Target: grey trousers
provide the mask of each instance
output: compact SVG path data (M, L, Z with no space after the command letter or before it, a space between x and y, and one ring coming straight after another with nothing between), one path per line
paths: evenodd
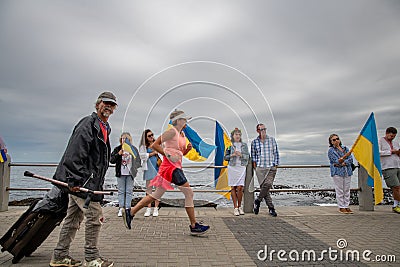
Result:
M274 207L270 193L270 189L271 189L277 172L277 168L276 167L266 168L257 167L256 169L256 173L260 186L260 193L258 197L258 200L262 201L264 198L269 209L274 209Z
M69 195L69 203L66 217L60 232L59 239L53 254L53 259L62 259L69 255L69 250L71 242L74 240L76 233L85 216L86 217L85 228L85 243L84 248L85 260L90 261L100 257L98 248L97 247L98 239L101 226L100 218L102 217L102 209L99 202L91 202L88 209L83 208L85 199L80 198L73 195Z

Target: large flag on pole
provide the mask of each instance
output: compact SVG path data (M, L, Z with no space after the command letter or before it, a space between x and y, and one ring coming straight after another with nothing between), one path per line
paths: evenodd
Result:
M229 137L224 131L218 122L216 120L215 137L215 144L217 147L215 157L215 166L227 166L228 162L224 160L225 151L228 147L232 145ZM222 168L214 168L214 176L215 188L218 190L230 190L230 186L228 184L228 177L226 168L220 169ZM230 192L225 193L219 193L228 199L230 199Z
M183 130L187 139L187 143L189 142L191 143L193 147L185 156L188 159L192 161L205 161L215 149L217 147L204 142L204 141L187 123L186 126Z
M186 126L183 130L184 133L186 138L186 145L188 145L189 141L192 145L192 148L184 157L190 161L201 162L205 161L215 149L217 147L215 146L207 143L198 135L196 131L191 128L187 123ZM171 129L173 126L171 120L168 125L167 130Z
M364 126L361 131L351 150L353 153L356 159L362 167L364 167L368 173L368 185L374 188L374 193L375 205L379 204L383 200L382 175L379 150L377 133L375 120L373 111Z

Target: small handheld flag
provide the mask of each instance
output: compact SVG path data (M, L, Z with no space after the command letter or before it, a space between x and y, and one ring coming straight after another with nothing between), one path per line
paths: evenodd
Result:
M122 148L125 152L126 151L132 155L135 160L137 155L134 152L134 151L133 147L128 138L126 138L124 143L122 144Z
M0 154L0 162L4 162L7 161L7 157L4 149L1 149Z

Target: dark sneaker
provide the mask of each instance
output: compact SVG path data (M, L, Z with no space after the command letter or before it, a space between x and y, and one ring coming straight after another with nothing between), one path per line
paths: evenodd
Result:
M82 262L74 259L72 257L68 256L67 257L60 259L52 259L50 262L49 266L54 267L72 267L81 266L82 264Z
M125 209L125 212L123 212L123 220L126 228L131 229L131 223L133 220L134 216L131 215L130 210L131 209Z
M277 217L277 213L276 213L275 209L269 209L269 214L274 217Z
M261 201L256 198L254 202L254 206L253 211L255 215L256 213L256 216L259 212Z
M114 263L111 261L106 260L108 259L101 258L97 258L97 259L90 261L85 261L83 266L86 267L110 267L114 266Z
M195 227L189 226L190 227L191 235L201 235L205 233L209 230L210 226L203 225L196 222L195 225Z

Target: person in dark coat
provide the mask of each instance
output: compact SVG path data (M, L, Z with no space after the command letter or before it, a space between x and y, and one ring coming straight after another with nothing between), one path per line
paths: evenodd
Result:
M113 262L107 260L100 256L97 246L99 234L101 226L102 210L100 203L104 195L93 195L90 203L87 209L83 207L88 194L79 191L79 187L84 187L93 190L102 191L106 172L109 164L111 149L109 139L111 129L108 123L108 119L113 113L117 105L116 96L110 92L103 92L97 99L95 105L96 111L80 120L73 131L65 151L53 177L55 179L68 183L69 189L69 201L67 214L60 232L60 236L49 265L52 266L63 266L67 267L80 266L83 262L73 259L69 254L69 248L82 221L86 216L85 231L85 245L84 243L85 266L95 266L108 267L113 266Z

